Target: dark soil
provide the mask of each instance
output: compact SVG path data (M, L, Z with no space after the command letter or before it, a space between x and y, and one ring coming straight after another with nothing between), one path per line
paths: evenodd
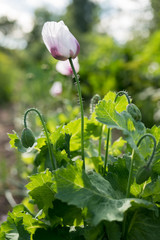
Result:
M3 221L8 211L11 210L11 207L5 196L5 190L10 188L10 186L7 181L7 176L9 175L11 168L15 162L15 155L14 151L10 148L9 141L9 139L7 133L11 133L14 128L14 110L13 106L6 106L0 108L0 221Z

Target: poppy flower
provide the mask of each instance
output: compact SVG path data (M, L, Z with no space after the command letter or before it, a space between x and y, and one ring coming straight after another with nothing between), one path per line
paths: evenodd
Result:
M63 75L68 76L73 74L73 71L71 66L69 60L65 60L67 61L58 61L58 63L56 65L56 70ZM80 72L79 71L79 67L80 69L79 65L78 58L77 56L74 60L73 58L73 63L76 73Z
M58 81L54 82L50 90L50 94L55 97L59 95L61 95L62 91L62 83Z
M54 58L58 60L64 61L70 58L76 58L80 50L80 46L77 40L72 34L69 30L67 26L65 25L63 21L57 22L51 21L53 22L46 22L43 27L42 30L42 37L45 44L47 48Z

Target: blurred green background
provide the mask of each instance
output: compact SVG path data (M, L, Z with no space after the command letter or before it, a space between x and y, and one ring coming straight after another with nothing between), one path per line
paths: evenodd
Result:
M103 31L99 31L102 17L109 15L112 10L107 7L107 2L104 6L95 2L87 0L72 0L62 15L52 12L44 8L35 9L33 20L33 27L30 32L23 34L24 46L18 49L14 49L6 44L4 39L11 38L17 29L21 32L19 24L14 20L9 20L6 16L0 17L0 30L2 38L0 50L0 105L7 104L14 105L18 114L23 112L28 107L36 107L43 111L48 116L55 116L59 111L67 114L68 110L67 103L73 107L77 105L76 86L71 83L72 80L59 74L55 68L57 61L51 57L42 41L41 32L42 27L45 21L53 20L58 21L62 19L80 43L81 49L79 56L80 68L80 79L86 114L88 113L89 102L92 96L97 93L102 97L110 90L118 91L123 90L127 90L142 112L144 124L149 127L160 122L160 83L159 79L160 73L160 32L159 28L160 24L160 2L157 0L150 0L150 12L152 15L148 21L145 17L145 8L140 20L137 20L137 27L132 29L132 38L121 43L116 40L107 32L107 28ZM63 93L59 97L54 97L49 94L49 90L55 81L61 81L63 88ZM68 83L72 84L72 94L68 93ZM141 29L138 28L139 24L141 20Z
M0 222L10 208L8 202L12 206L15 204L14 199L18 202L25 197L24 186L28 175L32 170L32 166L29 161L33 162L33 155L25 157L11 152L7 133L14 129L20 134L23 127L23 114L30 107L36 107L45 115L49 129L52 131L57 125L66 123L71 120L80 115L80 111L78 102L77 89L73 79L62 75L56 71L56 65L57 61L53 59L42 41L41 32L43 24L47 21L56 21L63 20L70 30L80 43L81 48L79 56L80 69L79 74L85 110L85 114L89 116L89 110L90 100L94 94L98 94L102 97L110 90L115 91L126 90L140 109L142 113L143 121L148 128L154 124L159 125L160 121L160 29L160 0L148 0L149 4L144 8L138 5L139 16L132 27L130 25L130 37L124 36L123 29L132 18L133 13L138 14L132 11L132 2L143 2L138 0L125 2L130 5L126 6L130 10L126 19L119 24L119 13L122 17L125 4L123 9L118 9L118 13L114 25L119 25L112 35L112 27L110 17L115 10L113 6L109 5L109 1L72 0L63 12L59 13L53 9L49 11L47 8L37 8L33 14L31 30L24 33L18 21L8 18L5 14L0 16L0 162L1 166L0 171L0 203L3 207L0 210ZM51 96L50 90L54 82L61 81L63 90L61 94L57 96ZM32 115L29 119L35 134L38 135L42 129L40 124L36 118ZM15 36L20 36L21 41L17 40ZM15 198L12 199L11 191Z

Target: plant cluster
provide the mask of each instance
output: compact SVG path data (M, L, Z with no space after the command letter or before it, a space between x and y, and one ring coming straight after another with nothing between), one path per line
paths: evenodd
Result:
M80 102L81 118L71 121L65 125L58 126L54 131L48 132L44 119L40 112L34 108L28 109L24 115L24 129L20 138L17 133L9 134L11 146L22 152L35 151L34 170L30 176L30 180L26 187L28 194L28 204L20 204L14 207L12 212L8 213L7 221L3 223L0 228L0 239L12 239L16 240L21 239L30 240L52 239L85 240L139 240L160 239L160 167L160 156L159 152L160 138L160 127L154 126L148 130L143 123L141 113L137 106L132 103L131 99L125 90L117 93L109 91L102 100L98 95L94 96L91 101L91 114L89 118L84 117L83 109L83 105L79 81L71 57L76 57L79 51L79 46L62 21L57 24L47 23L49 29L43 29L47 35L47 47L53 56L63 60L69 59L77 84L78 91ZM35 112L40 118L43 128L42 134L36 139L33 132L29 127L28 129L27 117L30 112ZM58 32L58 40L62 34L66 34L67 43L62 41L57 44L55 32ZM59 43L63 43L63 48ZM71 46L70 41L74 43ZM50 35L53 30L54 34Z

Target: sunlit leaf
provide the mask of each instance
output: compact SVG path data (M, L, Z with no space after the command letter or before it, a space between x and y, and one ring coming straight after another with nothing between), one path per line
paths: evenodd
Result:
M121 137L119 138L115 141L113 143L110 149L109 150L109 154L112 154L113 156L117 156L117 157L121 155L122 154L122 150L124 150L124 147L127 142Z
M12 212L8 214L8 216L7 221L2 224L1 227L1 231L4 232L5 238L3 239L12 240L28 240L32 239L29 237L35 232L37 228L46 228L46 225L42 222L35 218L33 216L29 211L24 205L21 204L14 207Z
M115 108L117 112L122 113L120 112L125 111L128 104L128 101L125 95L124 95L117 97L116 102L115 101L116 96L116 92L112 92L110 91L105 95L104 100L107 101L112 100L110 101L115 102Z
M149 198L147 197L153 198L151 199L155 202L160 202L160 178L159 178L155 181L151 182L146 185L141 195L144 198Z
M108 101L103 100L99 102L99 103L97 106L95 111L96 111L97 120L104 124L105 124L110 128L115 128L119 130L122 130L125 137L125 138L132 148L134 148L138 155L139 153L136 144L140 138L142 136L146 133L146 129L144 125L144 124L139 121L136 122L131 116L128 112L124 111L120 112L120 113L116 111L116 103L112 101L114 100L109 99Z
M13 132L15 133L11 134L8 134L9 138L11 139L10 142L11 147L14 148L18 149L19 152L23 153L27 151L28 150L24 147L23 147L20 139L18 135L14 130Z
M43 172L33 175L30 177L30 181L26 186L26 187L29 191L29 194L35 201L38 206L39 209L43 209L45 213L47 212L48 208L52 208L53 207L54 193L53 188L52 190L51 186L53 183L52 178L52 174L49 170L45 170L47 171Z
M99 171L103 166L104 164L101 157L95 157L87 158L88 157L85 158L86 168L88 170L95 170L96 172L100 172Z

